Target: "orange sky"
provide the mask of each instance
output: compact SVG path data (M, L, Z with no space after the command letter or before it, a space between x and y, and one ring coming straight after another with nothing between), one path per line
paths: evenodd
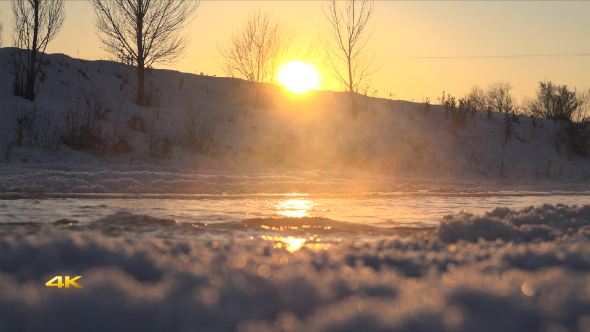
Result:
M590 87L590 56L546 56L553 54L590 54L590 1L505 1L459 1L455 2L435 1L377 1L375 5L374 30L370 46L376 53L381 68L373 77L372 86L382 98L395 93L395 98L418 101L427 96L434 102L443 90L458 96L465 95L473 84L486 85L492 81L509 80L514 87L513 92L517 99L534 94L538 80L548 80L580 89ZM223 76L217 57L216 43L221 43L246 20L248 15L261 6L301 36L316 41L325 23L320 1L202 1L195 20L189 29L192 41L185 58L173 66L158 66L187 72ZM105 59L110 58L101 48L94 30L92 8L87 1L66 1L67 16L62 32L50 45L48 51L63 53L87 59ZM0 19L4 24L4 47L10 44L10 1L0 0ZM501 56L506 55L535 55L531 57L509 57L463 58L467 56Z

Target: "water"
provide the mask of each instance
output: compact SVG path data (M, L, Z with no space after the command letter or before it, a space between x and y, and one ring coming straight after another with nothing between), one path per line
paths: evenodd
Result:
M589 194L541 193L467 194L424 194L358 195L350 196L276 195L198 196L184 195L74 195L70 197L50 197L7 199L0 200L0 233L11 233L15 227L24 227L33 230L43 227L52 227L59 220L59 227L69 227L77 230L92 229L115 235L131 232L170 238L187 236L210 239L234 237L279 239L290 238L317 242L321 240L329 242L350 238L363 239L380 236L404 235L414 231L435 228L444 216L463 212L481 214L500 206L519 209L533 205L556 204L582 205L589 202Z

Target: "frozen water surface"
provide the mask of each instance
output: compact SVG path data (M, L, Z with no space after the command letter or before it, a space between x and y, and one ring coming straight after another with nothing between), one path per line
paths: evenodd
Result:
M443 217L450 215L458 216L463 213L481 214L497 207L507 207L518 209L557 202L580 205L586 203L590 197L585 194L525 193L483 194L453 194L421 193L398 194L361 195L235 195L231 196L199 195L87 195L71 194L68 198L40 197L29 199L0 199L0 231L9 232L16 226L35 228L55 224L70 224L82 229L89 227L100 230L112 230L113 221L125 226L125 231L134 232L134 222L145 219L165 221L150 228L150 235L167 237L184 236L212 238L245 237L268 235L309 237L319 232L330 240L336 235L339 240L350 236L372 238L376 236L397 235L396 230L410 231L436 227ZM173 222L175 227L171 227L166 221Z

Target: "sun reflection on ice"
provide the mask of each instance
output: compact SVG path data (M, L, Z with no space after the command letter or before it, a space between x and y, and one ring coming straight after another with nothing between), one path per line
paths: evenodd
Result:
M277 210L277 214L282 216L289 217L297 218L306 217L313 217L313 215L308 212L317 204L310 200L298 199L290 199L288 200L279 202L275 207Z

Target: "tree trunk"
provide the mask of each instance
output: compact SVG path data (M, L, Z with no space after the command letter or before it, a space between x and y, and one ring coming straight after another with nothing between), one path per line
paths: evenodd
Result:
M144 10L142 5L142 1L139 1L137 16L136 39L137 37L137 60L138 82L138 89L137 104L143 106L145 105L144 87L145 83L145 61L143 49L143 15Z
M35 97L35 89L36 69L35 71L37 57L38 45L39 19L39 0L33 0L34 12L34 18L33 43L31 51L30 56L27 73L25 95L24 97L29 100L33 101Z
M144 91L145 76L144 59L139 57L137 66L138 74L138 91L137 104L143 106L144 106L145 102L145 89Z
M351 65L351 60L349 56L348 60L348 64L349 82L349 90L351 102L352 114L352 118L356 120L357 116L357 108L355 94L353 87L354 85L352 74Z

